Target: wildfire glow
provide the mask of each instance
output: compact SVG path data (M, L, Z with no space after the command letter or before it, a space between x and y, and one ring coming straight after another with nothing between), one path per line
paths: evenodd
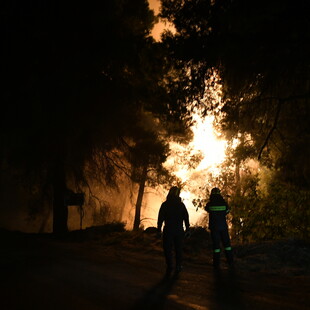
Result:
M214 177L220 173L218 166L224 161L227 142L219 136L213 125L214 117L210 116L203 118L199 112L192 114L193 119L195 123L192 128L193 134L193 140L190 144L185 146L174 142L170 143L171 154L164 165L176 176L181 180L183 184L180 196L185 204L189 212L191 224L195 224L205 215L203 210L199 209L197 210L192 201L200 195L207 186L210 173ZM145 227L152 226L156 226L156 221L160 205L166 199L167 191L160 187L155 190L150 190L145 197L145 207L143 213L142 223ZM206 105L212 104L220 106L221 102L222 88L219 77L215 70L206 83L206 88L205 97ZM162 20L159 20L152 32L154 39L160 41L160 35L166 28L174 33L174 27L169 24L164 24ZM149 0L150 8L154 10L155 14L158 14L160 9L160 1L156 0ZM195 158L200 159L198 165L188 165L188 159Z
M213 124L214 117L201 118L198 114L194 114L193 117L195 121L195 124L192 129L194 136L193 141L186 146L173 142L170 143L170 147L173 153L168 158L165 165L174 174L185 182L189 179L192 174L206 169L214 174L218 174L218 170L217 166L225 159L225 153L227 142L224 140L219 138L215 131ZM202 159L197 167L193 169L186 167L186 160L195 155L203 157Z
M191 149L193 153L197 153L201 155L202 159L197 167L187 170L182 167L178 170L178 166L174 166L175 171L174 173L184 182L184 186L181 192L181 197L189 212L191 223L196 224L199 219L204 216L204 211L195 207L192 202L197 196L200 188L205 188L207 182L206 178L209 172L214 176L219 175L219 170L218 166L225 160L226 141L218 137L213 125L214 118L210 116L210 117L203 118L198 114L194 114L193 117L195 121L194 127L192 128L194 136L193 141L185 148Z
M173 174L180 178L183 184L180 196L185 204L189 212L191 225L197 224L205 215L204 211L195 207L192 202L195 199L205 190L210 172L213 177L219 175L219 170L218 166L224 161L227 142L220 138L213 125L214 118L210 116L204 118L197 113L192 116L196 123L192 129L194 137L189 145L182 145L174 142L170 142L171 154L166 161L165 165ZM168 191L160 189L155 192L148 194L147 201L147 207L143 217L148 219L143 225L150 226L156 225L156 221L159 208L161 204L165 199ZM189 159L195 155L199 157L198 165L192 167L187 165Z
M204 157L203 159L197 168L198 170L211 169L216 165L220 164L225 158L226 141L219 138L215 131L213 127L214 117L208 117L204 119L200 118L196 113L193 117L197 124L193 127L194 137L192 144L195 150L201 151Z
M160 41L161 39L161 35L165 30L169 30L170 31L175 32L175 28L174 28L173 24L170 23L159 18L158 19L158 20L151 32L151 36L157 41ZM160 5L161 5L159 0L148 0L150 8L151 9L152 9L157 16L157 18L160 11Z

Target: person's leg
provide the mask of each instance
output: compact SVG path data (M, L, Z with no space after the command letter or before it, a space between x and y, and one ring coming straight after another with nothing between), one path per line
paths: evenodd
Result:
M228 264L231 265L233 264L233 256L231 244L229 234L228 229L224 229L226 230L221 231L221 237L223 245L224 246L226 259Z
M176 271L179 272L182 270L183 251L184 234L179 234L181 235L176 235L174 239L175 252L176 266Z
M173 236L164 232L163 237L163 246L166 263L166 273L169 274L172 272L173 266Z
M211 234L213 249L213 265L215 268L219 268L220 262L220 232L216 230L211 230Z

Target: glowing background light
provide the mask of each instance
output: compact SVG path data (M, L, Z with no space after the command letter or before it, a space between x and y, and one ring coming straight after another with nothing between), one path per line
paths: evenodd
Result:
M193 140L187 145L182 145L175 142L170 142L171 153L164 165L168 169L181 180L183 184L180 196L188 209L191 225L195 225L199 223L206 214L202 209L197 209L191 202L199 196L208 183L209 174L211 173L213 177L217 176L220 172L219 166L225 159L225 154L227 145L227 141L221 138L213 126L214 117L211 116L203 117L197 112L192 115L195 122L192 128L193 134ZM145 196L145 207L142 213L145 220L142 224L146 227L151 226L155 226L160 205L165 199L168 191L159 186L156 190L148 190ZM198 165L191 167L186 166L186 160L193 155L202 156ZM208 197L199 197L203 199Z
M168 30L174 32L175 30L174 26L166 21L162 21L160 18L159 20L154 26L151 32L151 36L157 41L160 41L161 37L161 33L162 34L164 30ZM160 1L158 0L148 0L150 9L152 9L153 10L155 15L158 15L160 11Z
M226 141L219 138L213 126L214 117L210 116L203 119L198 114L194 114L193 117L196 122L195 126L193 128L194 138L191 143L194 149L203 152L201 153L205 156L197 168L197 170L211 169L216 165L220 164L225 158L225 150L227 145Z
M195 207L192 202L206 187L211 172L213 177L219 175L220 171L218 166L224 161L226 151L227 143L214 128L214 116L204 117L197 111L192 114L194 122L192 127L193 135L193 140L187 145L182 145L175 142L170 142L171 155L167 159L164 165L171 173L180 178L183 185L180 195L188 210L190 218L191 225L196 225L205 214L204 211ZM148 188L145 193L141 217L143 227L156 226L158 212L161 204L165 199L168 191L159 185L156 189ZM206 105L221 103L221 86L219 79L215 71L208 82L206 80L206 93L205 95ZM166 23L159 19L159 21L154 27L151 34L156 41L159 41L161 33L166 29L173 32L175 31L173 25ZM149 0L150 7L156 15L160 13L160 0ZM201 159L198 165L189 166L186 162L192 156ZM133 218L133 207L131 218Z

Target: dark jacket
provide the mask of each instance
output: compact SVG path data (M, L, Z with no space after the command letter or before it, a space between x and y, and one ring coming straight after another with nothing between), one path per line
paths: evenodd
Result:
M220 230L227 229L226 215L229 213L229 208L227 203L224 199L220 194L210 195L210 201L206 204L205 209L209 214L209 229L214 230Z
M188 212L184 204L179 197L175 197L168 199L162 203L159 211L158 218L157 226L159 231L161 231L162 224L165 222L164 233L171 233L176 234L184 232L183 223L184 221L185 225L187 231L190 225L189 222L189 217Z

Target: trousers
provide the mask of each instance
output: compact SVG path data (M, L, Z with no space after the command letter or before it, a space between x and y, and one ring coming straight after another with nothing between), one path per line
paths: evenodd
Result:
M219 265L220 261L221 243L223 246L225 251L226 259L229 265L233 263L232 249L228 230L229 229L225 228L220 230L213 229L211 230L211 234L213 249L213 263L216 268Z
M180 267L182 264L182 260L183 256L182 253L183 251L184 233L174 233L164 232L163 235L163 246L167 269L172 269L174 264L174 258L176 267Z

